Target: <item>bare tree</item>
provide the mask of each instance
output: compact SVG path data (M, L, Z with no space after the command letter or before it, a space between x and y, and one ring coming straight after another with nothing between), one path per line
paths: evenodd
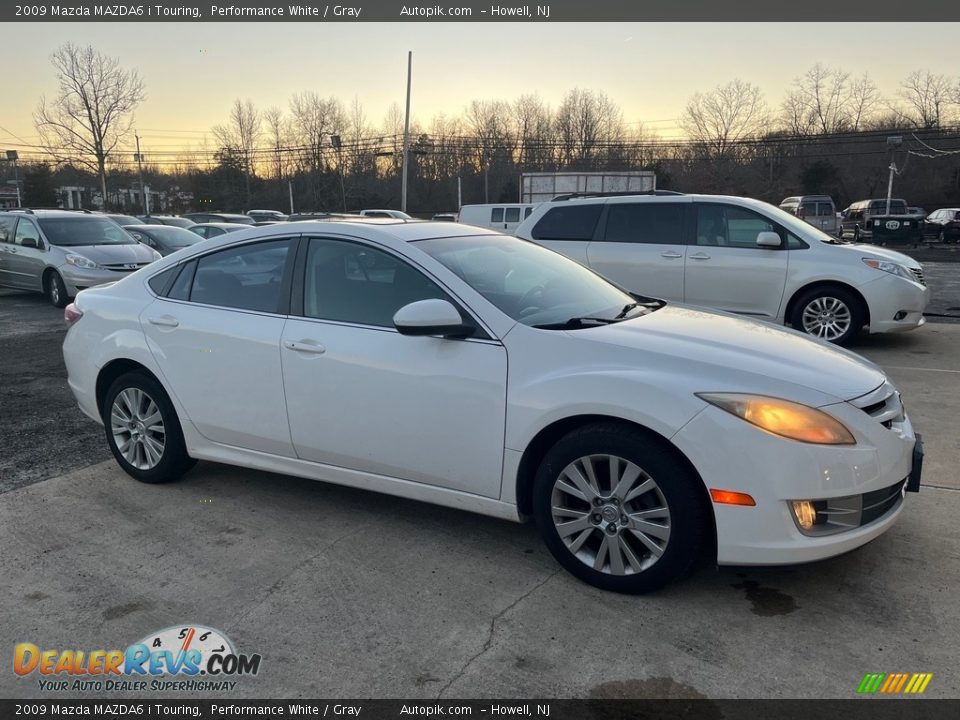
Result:
M518 150L517 161L520 166L543 170L547 168L553 155L551 145L551 136L553 123L551 109L535 94L527 94L521 96L512 106Z
M249 99L244 102L237 98L232 107L228 123L215 126L212 130L214 136L223 151L240 155L244 170L246 202L249 208L251 196L250 185L253 168L253 161L258 144L262 135L262 118L260 113Z
M940 127L948 118L948 113L956 101L952 81L945 75L934 74L926 70L912 72L901 84L900 97L906 104L907 110L904 114L918 127L929 129Z
M106 163L120 142L131 133L134 109L145 99L144 85L137 71L123 69L118 60L101 54L90 46L82 47L67 42L53 53L51 61L57 73L58 89L56 97L51 101L42 98L33 116L43 144L58 162L77 162L98 173L104 206L107 200L106 181Z
M560 163L573 164L586 169L597 163L606 147L623 139L624 131L622 113L619 107L602 92L575 88L565 96L554 117L554 127L559 147Z
M502 101L472 101L466 110L466 122L476 140L476 163L478 171L483 174L485 202L489 202L489 170L494 163L507 160L513 154L514 140L511 125L511 110L509 105Z
M734 80L707 93L697 93L690 99L680 120L680 126L694 142L706 147L709 154L719 157L728 157L735 143L759 134L765 127L768 121L767 107L761 91L758 87L740 80Z
M275 178L282 179L284 174L283 159L283 149L286 142L286 125L282 110L275 105L266 109L263 113L263 122L266 128L267 139L273 152L273 173Z
M865 75L855 80L851 80L849 73L818 63L793 81L793 89L788 93L781 106L783 121L789 130L797 134L835 133L858 129L864 121L874 110L879 99L876 85Z
M868 74L864 73L861 77L851 82L849 88L849 98L848 119L849 129L856 132L861 130L865 124L873 118L880 103L880 95L876 84L870 79Z

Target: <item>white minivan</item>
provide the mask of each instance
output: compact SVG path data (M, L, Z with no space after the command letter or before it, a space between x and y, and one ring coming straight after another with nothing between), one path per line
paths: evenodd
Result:
M466 205L461 207L458 219L460 223L496 230L501 232L512 233L525 218L529 217L536 204L508 204L500 203L498 204L488 204Z
M844 243L768 203L741 197L674 194L573 199L541 203L517 229L514 234L565 254L636 294L727 311L782 324L835 343L848 344L865 325L873 333L911 330L925 323L923 313L931 297L920 264L904 254L870 245Z

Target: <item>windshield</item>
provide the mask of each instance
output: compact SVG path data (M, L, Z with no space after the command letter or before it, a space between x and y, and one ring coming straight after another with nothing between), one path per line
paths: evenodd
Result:
M763 212L771 219L782 225L790 232L805 240L814 240L833 245L845 244L841 240L822 231L801 219L775 206L768 205L763 208Z
M137 228L133 230L149 235L164 245L171 248L181 248L194 244L203 240L199 235L183 228L171 226L164 227L150 228L149 231Z
M43 218L38 220L40 226L49 242L54 245L67 247L99 245L115 245L136 244L136 240L112 220L102 217L78 215L74 217L54 218Z
M566 325L573 319L612 321L626 318L636 304L635 298L570 259L533 243L506 236L471 236L416 241L416 246L443 264L512 319L531 326ZM590 323L574 324L569 327L586 327Z

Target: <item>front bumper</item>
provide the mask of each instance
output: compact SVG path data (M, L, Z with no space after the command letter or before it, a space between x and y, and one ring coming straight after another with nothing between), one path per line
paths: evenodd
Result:
M111 282L115 282L124 278L135 272L135 268L128 271L117 271L105 269L94 269L80 268L69 264L65 264L57 269L65 283L68 296L75 297L78 292L84 289Z
M707 406L672 439L697 469L708 489L722 489L750 494L757 503L752 507L712 503L717 532L717 560L719 564L749 565L770 565L803 563L842 554L873 540L891 527L905 505L902 497L883 515L862 526L824 536L807 536L796 527L790 501L836 498L879 491L904 481L911 473L915 437L908 417L888 428L848 402L822 408L848 427L858 442L853 446L821 446L792 441L766 432L718 408Z
M867 302L870 315L869 329L870 333L902 332L912 330L925 324L923 313L930 301L931 294L929 288L917 282L907 280L889 273L878 272L879 277L863 285L858 288Z

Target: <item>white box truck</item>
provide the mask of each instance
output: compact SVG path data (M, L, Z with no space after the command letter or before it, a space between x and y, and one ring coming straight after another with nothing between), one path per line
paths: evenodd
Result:
M525 173L521 175L519 203L532 204L551 200L558 196L574 194L602 194L648 192L656 190L656 173L651 170L603 172L549 172Z

